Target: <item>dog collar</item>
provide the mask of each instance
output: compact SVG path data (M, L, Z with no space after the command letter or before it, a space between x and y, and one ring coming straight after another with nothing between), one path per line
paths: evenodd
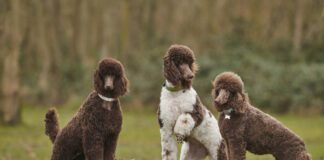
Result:
M166 89L171 92L175 92L179 91L183 89L181 86L169 87L166 86Z
M229 109L223 111L223 112L225 115L225 119L230 119L231 118L230 114L234 111L233 108L229 108Z
M180 85L174 86L169 82L167 81L162 85L165 86L166 89L171 92L177 92L183 90L182 86Z
M102 95L98 93L98 96L103 100L108 102L112 102L116 100L115 98L109 98Z

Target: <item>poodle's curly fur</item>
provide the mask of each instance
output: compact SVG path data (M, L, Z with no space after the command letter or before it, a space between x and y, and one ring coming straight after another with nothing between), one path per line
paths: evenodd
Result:
M183 75L182 70L178 69L180 65L185 64L189 65L190 71L191 71L193 75L197 72L198 68L197 64L195 62L195 57L193 52L189 47L182 45L177 45L175 44L170 47L164 57L164 76L173 86L181 85L182 87L187 89L191 87L192 82L191 79L186 79Z
M305 145L301 138L274 118L258 109L252 106L249 102L248 96L244 92L244 83L238 75L232 72L224 72L216 77L213 83L214 87L212 91L214 99L214 104L218 111L221 112L219 120L219 125L222 136L224 137L227 150L227 155L230 160L241 160L245 159L246 150L258 155L267 154L271 154L278 160L311 160L310 156L306 151Z
M118 137L121 130L122 120L122 114L120 104L118 97L124 95L127 91L128 81L125 74L123 65L118 61L111 58L101 60L94 75L94 91L90 93L86 100L72 119L62 130L59 130L58 115L56 109L52 108L47 112L45 120L46 124L46 133L54 144L51 160L79 160L83 159L92 160L102 159L107 160L113 160L114 158Z
M183 142L180 157L181 160L196 160L203 159L207 156L214 160L223 158L225 160L224 152L219 151L222 139L218 128L217 121L214 117L201 102L199 97L192 86L192 80L197 70L197 67L193 51L189 47L182 45L172 45L168 50L164 58L164 76L166 80L165 84L163 85L160 100L160 105L158 111L158 120L160 128L162 151L162 160L177 160L177 149L176 138L179 142Z

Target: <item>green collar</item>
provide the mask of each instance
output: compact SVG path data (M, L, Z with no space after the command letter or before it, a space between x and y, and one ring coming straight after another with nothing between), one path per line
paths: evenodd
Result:
M177 92L183 90L182 86L180 85L175 86L171 85L168 85L169 82L165 82L163 85L168 91L173 92Z
M179 91L183 89L180 85L173 87L165 86L167 90L171 92L175 92Z

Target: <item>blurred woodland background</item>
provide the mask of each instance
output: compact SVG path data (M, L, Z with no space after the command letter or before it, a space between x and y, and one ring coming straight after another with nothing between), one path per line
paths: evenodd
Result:
M24 104L43 106L61 105L73 99L82 100L92 89L92 75L98 61L105 57L113 57L118 59L125 65L127 74L131 84L131 89L125 101L138 107L145 106L157 106L161 85L164 81L162 75L162 57L169 46L174 43L185 44L189 46L194 50L200 69L194 84L207 106L211 103L210 94L212 80L220 72L230 70L237 72L241 75L246 84L246 89L250 96L252 103L261 108L281 113L293 112L324 114L324 0L318 0L211 0L181 0L177 1L169 0L122 0L118 1L104 0L0 0L0 40L1 115L5 123L14 123L19 122L20 107Z
M25 103L46 106L66 103L72 97L83 99L92 90L92 75L99 59L106 57L115 57L125 64L131 84L131 90L127 97L127 102L141 106L147 104L157 104L162 81L162 57L169 46L174 43L186 44L195 51L200 68L194 84L201 96L209 98L211 86L210 81L221 71L230 70L238 72L246 83L246 87L253 103L257 106L266 108L283 113L291 111L311 111L324 114L324 0L289 0L285 1L277 0L270 1L262 0L205 0L201 1L189 0L136 0L132 1L80 0L0 0L0 61L2 116L6 122L13 123L19 120L19 107ZM205 99L206 104L211 100Z
M0 160L19 159L49 159L52 145L44 133L43 119L47 108L52 106L59 107L61 127L67 123L92 89L92 76L99 60L106 57L115 57L125 65L127 75L131 84L130 93L121 98L124 115L123 131L118 145L117 154L118 159L160 159L160 140L155 112L158 105L161 87L164 80L162 72L162 59L168 47L174 43L187 45L194 50L200 69L194 81L194 86L206 106L212 111L211 82L218 73L230 70L238 73L243 79L252 104L273 115L302 137L314 159L324 159L324 127L324 52L324 0L170 0L0 0L0 149ZM248 159L270 159L272 158L248 155Z

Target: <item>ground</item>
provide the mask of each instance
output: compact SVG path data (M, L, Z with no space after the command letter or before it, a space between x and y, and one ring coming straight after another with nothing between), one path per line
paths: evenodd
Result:
M49 160L52 145L49 139L44 133L44 115L47 109L43 107L24 107L22 114L23 124L15 127L4 126L0 126L0 160ZM117 149L117 160L160 160L160 142L159 129L155 114L153 111L124 111L124 121ZM309 116L277 115L273 115L303 138L306 142L307 148L312 155L313 160L317 160L324 159L324 116ZM73 115L76 109L72 107L67 107L65 108L59 108L61 126L64 126ZM270 156L254 156L248 153L248 160L268 160L275 159Z

